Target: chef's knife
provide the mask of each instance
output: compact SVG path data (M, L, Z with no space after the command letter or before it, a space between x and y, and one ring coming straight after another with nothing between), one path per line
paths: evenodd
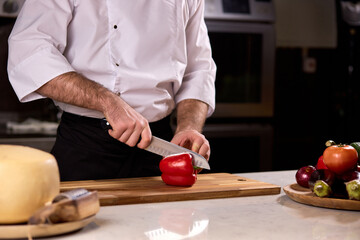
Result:
M160 155L164 157L169 155L187 152L191 154L193 158L193 165L200 168L207 169L209 170L210 168L209 164L205 158L199 154L190 150L172 143L157 137L153 136L150 144L145 150L149 151L156 154Z
M193 164L196 168L197 167L210 170L210 166L207 160L201 155L195 152L183 147L177 145L157 137L153 136L150 144L145 150L156 154L165 157L174 154L182 153L187 152L191 154L193 159ZM102 127L105 129L112 129L111 125L108 123L106 119L102 119Z

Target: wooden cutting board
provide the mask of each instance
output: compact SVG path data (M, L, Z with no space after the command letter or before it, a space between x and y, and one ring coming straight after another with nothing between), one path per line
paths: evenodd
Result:
M215 173L211 174L199 174L197 182L191 187L179 187L166 185L161 179L161 177L154 177L132 178L101 180L77 181L61 182L61 191L65 191L77 188L84 188L90 191L97 190L101 206L129 204L177 201L223 198L262 195L279 194L281 190L280 186L250 179L227 173Z

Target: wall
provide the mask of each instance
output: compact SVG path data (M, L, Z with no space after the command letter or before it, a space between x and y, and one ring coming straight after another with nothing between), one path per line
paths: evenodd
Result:
M338 27L337 47L333 49L314 48L309 50L309 55L317 60L317 71L313 74L307 74L302 71L302 50L298 48L277 48L275 105L274 170L289 169L295 169L308 164L316 164L317 159L325 149L325 142L330 139L338 143L349 143L360 140L360 28L347 25L342 19L341 15L338 11L337 29ZM351 75L348 70L351 65L354 70Z

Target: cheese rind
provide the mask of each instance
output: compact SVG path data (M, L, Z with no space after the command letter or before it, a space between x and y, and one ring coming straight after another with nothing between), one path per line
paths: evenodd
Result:
M49 153L34 148L15 145L0 145L0 223L8 224L26 222L34 212L48 203L59 193L60 185L60 180L58 166L54 156Z

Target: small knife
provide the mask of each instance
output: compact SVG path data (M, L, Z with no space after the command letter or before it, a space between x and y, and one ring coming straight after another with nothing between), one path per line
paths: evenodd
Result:
M53 199L52 203L38 209L28 220L28 224L32 225L50 223L59 223L77 221L81 220L94 215L98 212L100 208L100 204L97 192L96 191L90 192L83 188L80 188L61 193Z
M165 157L169 155L181 153L186 152L191 154L193 158L193 166L205 169L210 170L210 166L207 160L201 155L195 152L183 147L177 145L157 137L153 136L150 144L145 150L156 154ZM105 129L112 129L111 125L108 123L106 119L102 119L102 127Z

